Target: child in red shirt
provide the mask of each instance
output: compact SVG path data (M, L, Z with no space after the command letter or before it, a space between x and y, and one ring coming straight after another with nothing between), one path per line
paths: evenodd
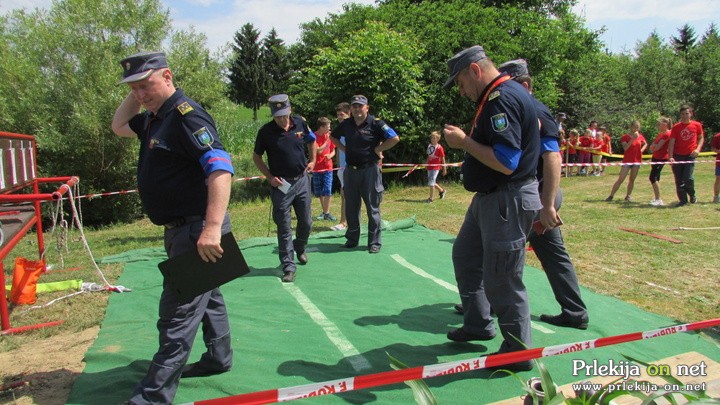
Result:
M667 117L661 117L657 122L657 127L659 132L655 138L649 149L653 152L652 157L652 162L666 162L669 160L668 151L669 141L671 132L672 120ZM664 166L665 165L661 163L652 164L649 180L652 186L654 194L654 199L649 203L654 206L663 206L664 204L660 196L660 192L659 183L661 172Z
M716 153L715 179L713 192L714 191L713 203L720 203L720 133L716 133L711 140L711 150Z
M313 170L312 181L313 194L319 198L323 212L315 219L320 220L326 220L335 221L338 219L330 213L330 205L332 192L333 172L333 163L332 159L335 155L335 148L333 142L330 141L330 120L325 117L320 117L317 122L317 130L315 131L317 147L316 163Z
M429 203L433 202L434 192L437 188L440 199L444 198L446 191L444 188L437 184L436 180L440 170L442 169L444 177L447 173L447 168L445 165L445 155L444 148L439 143L441 136L438 131L433 131L430 136L430 143L426 149L427 155L427 166L429 193L429 198L425 201Z
M639 171L642 160L642 154L648 145L643 135L639 132L640 126L640 121L633 121L630 126L630 133L623 135L620 141L624 150L623 165L621 169L617 180L612 187L610 195L604 201L612 201L613 196L630 172L630 178L627 187L627 192L625 197L625 201L630 202L635 180Z

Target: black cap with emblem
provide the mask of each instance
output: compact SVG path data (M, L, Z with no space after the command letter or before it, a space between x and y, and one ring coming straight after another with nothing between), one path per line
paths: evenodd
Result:
M278 94L270 97L268 101L273 117L284 116L289 115L291 111L291 105L287 94Z
M120 61L120 64L123 69L123 78L119 84L139 81L145 79L157 69L168 68L168 64L164 53L155 51L156 52L143 52L132 55Z

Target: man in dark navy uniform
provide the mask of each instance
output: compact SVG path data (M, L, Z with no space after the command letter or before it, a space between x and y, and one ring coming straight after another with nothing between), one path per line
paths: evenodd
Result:
M370 253L378 253L382 247L381 234L381 218L380 207L384 190L381 169L379 162L383 157L383 152L395 146L400 140L396 132L382 120L368 114L369 110L368 99L363 95L354 95L350 101L352 119L346 119L331 132L331 138L337 149L346 153L346 168L344 174L345 209L348 227L345 235L346 239L345 247L352 248L358 246L360 234L360 220L359 215L361 199L365 203L368 217L368 249ZM345 145L339 140L345 136Z
M169 68L164 54L160 52L134 54L120 62L124 70L122 83L127 83L132 90L117 109L112 122L112 129L118 136L137 137L141 143L137 175L139 194L146 213L154 224L164 226L164 242L168 257L174 257L196 248L203 261L214 262L222 256L221 235L230 232L230 219L227 213L233 170L230 158L219 139L213 119L203 108L174 86L172 73ZM232 364L231 338L226 307L219 288L195 297L190 303L180 304L175 292L164 283L160 301L158 326L160 346L153 358L147 374L134 390L129 404L170 404L174 397L181 377L205 376L229 371ZM203 337L207 350L197 363L185 366L200 323L203 327Z
M559 127L548 107L532 96L540 124L541 147L540 152L541 156L537 168L537 175L541 200L543 207L537 216L542 226L534 227L527 239L541 263L557 301L561 307L561 313L555 316L542 314L539 320L558 326L586 329L589 319L586 306L582 299L574 266L566 249L559 226L562 223L557 212L562 204L562 192L560 188L561 159L559 142L560 138ZM498 68L501 73L505 73L528 90L532 95L532 78L529 74L527 63L523 58L501 64Z
M277 226L278 249L283 272L282 282L293 282L296 275L296 268L294 257L297 252L298 261L303 265L309 262L305 251L312 225L310 184L307 173L314 169L317 148L316 137L302 117L291 115L291 106L287 94L270 96L269 103L274 120L261 127L257 135L254 148L253 161L271 185L272 216ZM297 219L296 235L293 241L291 222L291 208L294 208ZM268 156L268 165L264 162L262 156L266 152ZM310 158L308 162L305 152L306 146Z
M499 72L480 46L476 45L458 53L448 60L450 75L444 87L449 88L457 83L461 95L477 102L478 106L469 136L457 126L446 125L443 131L450 147L462 149L466 152L462 167L464 188L475 193L453 247L452 256L456 279L464 310L464 325L448 333L448 339L460 342L475 340L492 340L496 334L489 307L497 314L499 327L504 339L498 352L503 353L522 350L532 346L528 297L522 279L525 257L525 244L534 218L541 207L535 175L540 143L538 120L530 94L520 85ZM532 362L526 361L500 367L520 371L532 369Z

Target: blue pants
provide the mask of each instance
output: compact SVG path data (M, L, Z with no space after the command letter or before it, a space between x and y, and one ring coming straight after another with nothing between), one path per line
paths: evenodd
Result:
M230 331L227 313L223 297L218 288L196 297L189 303L179 304L175 292L164 282L159 307L159 319L157 323L159 334L159 349L153 358L146 376L141 380L132 395L131 401L136 404L171 404L176 393L182 370L187 361L199 327L202 323L203 339L207 350L201 357L200 364L210 370L228 370L232 364L232 353ZM203 227L203 221L194 221L172 229L166 229L164 234L165 248L169 257L175 257L196 248L196 244ZM222 226L222 234L230 232L230 219L227 213Z
M574 266L565 247L559 226L540 234L531 231L529 235L528 240L540 262L554 294L556 301L560 304L563 317L569 321L578 322L588 322L587 309L581 297L578 281ZM559 189L555 201L556 210L560 208L562 201L562 193Z
M345 236L348 243L355 245L359 244L360 230L360 220L359 216L361 199L365 204L368 218L368 248L375 246L380 247L382 243L381 238L381 220L380 205L382 201L384 188L382 182L381 168L376 164L365 168L357 169L347 166L344 173L345 179L344 191L345 195L345 209L348 227Z
M504 352L524 350L523 344L531 347L530 313L527 292L522 280L524 266L526 238L531 229L532 222L541 206L536 180L523 185L510 183L505 189L484 195L478 193L474 196L453 246L452 256L456 279L464 311L464 330L474 334L491 335L496 333L490 311L491 306L497 315L499 327L504 339L499 351Z
M296 250L300 255L305 249L312 227L310 182L307 175L303 175L295 180L285 179L292 185L287 194L274 187L271 188L271 199L273 206L272 213L273 219L277 227L277 234L279 257L283 271L297 271L294 258ZM297 226L295 240L293 238L291 219L291 208L294 209L297 220Z

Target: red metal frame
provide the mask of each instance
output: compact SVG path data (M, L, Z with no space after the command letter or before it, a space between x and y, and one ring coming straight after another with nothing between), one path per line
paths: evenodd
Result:
M16 234L11 236L0 250L0 334L9 334L23 332L29 330L58 325L64 321L58 321L34 325L11 328L9 318L4 270L2 262L17 244L34 226L36 230L38 245L38 258L40 258L45 248L44 244L40 202L58 200L74 186L80 180L76 177L70 175L65 177L39 178L32 178L22 183L11 185L0 191L0 204L25 203L32 202L34 209L34 216L27 221ZM0 132L0 139L27 140L32 144L32 163L31 172L34 176L37 172L35 136L4 132ZM39 187L43 183L62 183L57 190L51 193L40 193ZM32 193L26 194L16 193L32 186Z

